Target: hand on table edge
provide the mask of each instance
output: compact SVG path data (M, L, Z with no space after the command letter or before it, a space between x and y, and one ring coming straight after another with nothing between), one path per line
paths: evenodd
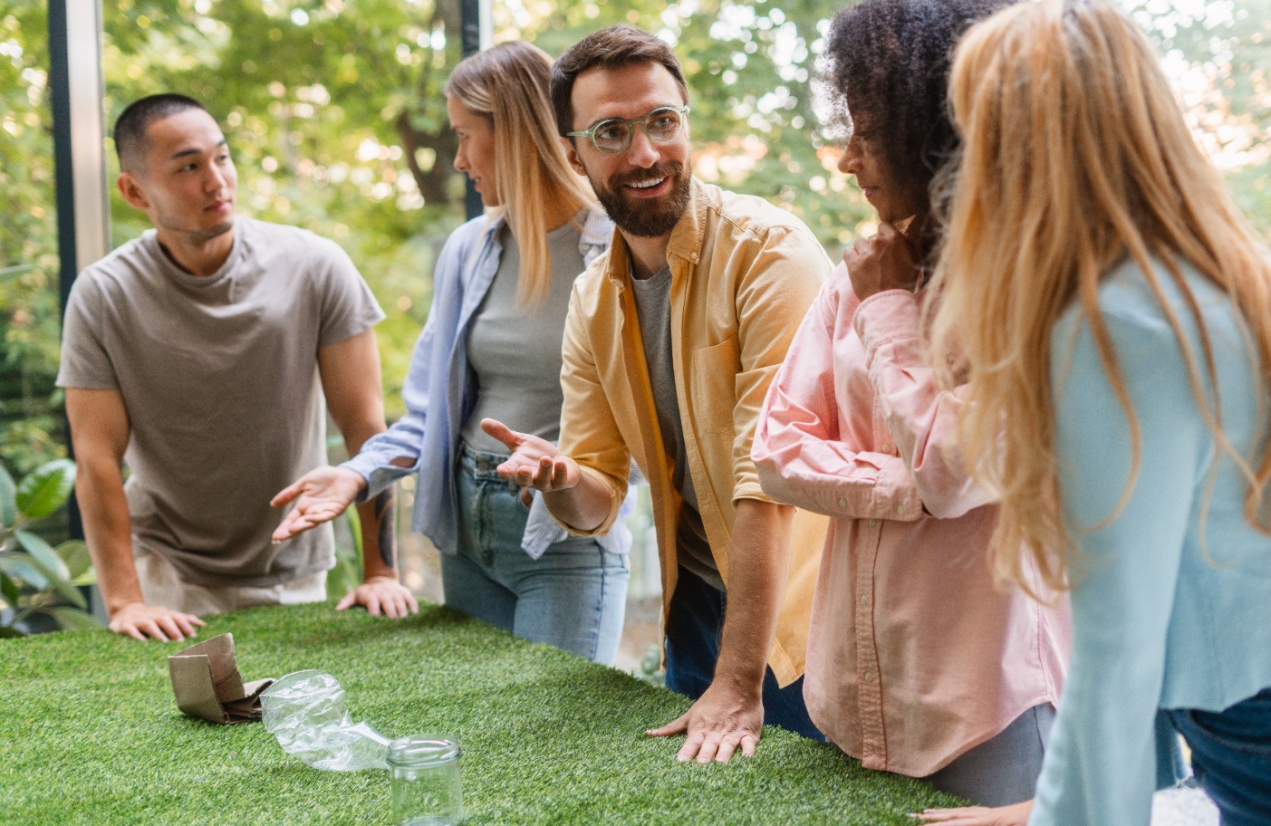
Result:
M205 627L206 623L194 615L176 611L162 606L151 606L139 601L127 603L112 612L108 626L110 631L144 642L152 638L162 641L178 641L196 636L195 626Z
M418 602L408 589L397 581L396 576L381 575L370 577L360 585L346 593L336 605L335 610L342 611L355 606L363 606L373 616L385 616L396 619L404 618L419 611Z
M751 692L739 690L726 681L716 679L688 711L670 723L657 729L645 730L646 737L664 737L685 734L687 739L677 754L677 761L684 762L696 759L699 764L712 762L727 763L738 750L746 757L754 756L762 735L763 711L761 687L757 687Z
M337 466L322 466L309 472L274 496L270 501L271 507L280 508L294 501L295 505L284 517L272 536L274 542L284 541L304 531L340 516L367 485L367 480L355 471Z
M1031 799L1020 803L994 808L976 806L939 809L927 809L921 812L911 814L910 817L928 823L940 823L949 826L1025 826L1031 814L1033 803Z

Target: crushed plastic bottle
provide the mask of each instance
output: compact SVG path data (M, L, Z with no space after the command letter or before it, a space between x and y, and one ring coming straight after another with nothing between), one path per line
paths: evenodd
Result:
M366 769L388 769L386 758L390 741L365 722L353 724L346 707L344 689L334 677L322 671L308 670L289 674L278 680L261 695L264 728L275 736L284 751L299 758L313 768L332 771L356 771Z

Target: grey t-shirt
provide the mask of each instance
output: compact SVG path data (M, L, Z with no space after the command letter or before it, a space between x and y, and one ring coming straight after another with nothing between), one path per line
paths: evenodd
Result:
M325 463L325 413L316 360L319 349L361 333L385 317L350 259L338 245L304 230L242 218L235 221L233 249L223 266L212 276L196 277L175 266L150 230L85 270L76 280L67 306L58 387L120 390L132 428L125 458L131 474L126 484L135 555L159 554L172 563L184 581L205 585L268 586L326 570L333 566L333 535L329 523L274 546L269 538L284 513L269 506L270 497L312 468Z
M563 397L560 381L562 342L573 282L586 269L580 249L580 230L572 221L547 234L552 268L550 291L542 305L521 308L515 307L520 265L519 248L506 223L500 231L502 254L494 279L471 325L466 345L469 363L476 376L477 391L474 406L463 424L462 437L474 449L504 455L509 453L505 445L487 435L478 425L483 417L494 418L517 430L555 442L558 438ZM582 213L576 219L580 225L586 214Z
M671 332L671 310L670 301L671 273L668 266L647 279L631 278L644 352L654 399L659 428L666 453L674 462L673 483L682 498L676 538L679 564L719 590L726 589L711 551L702 521L688 462L675 382Z

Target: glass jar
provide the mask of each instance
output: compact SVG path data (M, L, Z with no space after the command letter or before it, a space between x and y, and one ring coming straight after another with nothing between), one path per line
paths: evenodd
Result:
M455 826L463 820L463 810L459 760L462 753L457 741L452 738L434 735L415 735L396 739L389 744L387 758L390 775L393 821L401 826Z

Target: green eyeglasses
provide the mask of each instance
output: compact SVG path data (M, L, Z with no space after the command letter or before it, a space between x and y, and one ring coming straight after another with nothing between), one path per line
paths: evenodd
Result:
M565 133L570 137L587 137L601 154L618 155L630 148L637 124L643 129L646 136L655 143L669 143L679 135L686 122L690 107L658 107L643 117L631 120L613 119L602 120L585 131Z

